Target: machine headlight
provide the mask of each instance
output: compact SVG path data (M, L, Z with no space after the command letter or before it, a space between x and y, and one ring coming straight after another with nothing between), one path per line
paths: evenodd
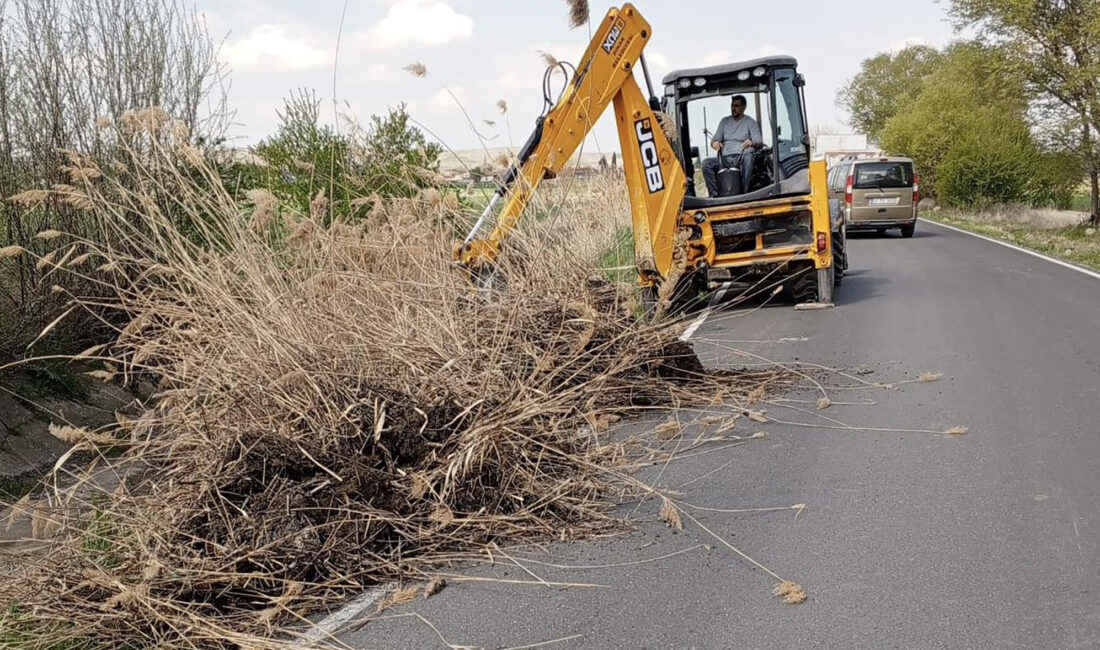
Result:
M691 80L686 78L685 78L678 81L677 86L681 89L688 89L691 85Z
M746 70L737 73L737 79L741 81L747 81L750 77L750 71Z
M693 83L695 87L700 88L706 85L706 79L701 77L694 79Z
M759 66L752 71L753 76L758 78L763 77L766 73L766 68L762 66Z

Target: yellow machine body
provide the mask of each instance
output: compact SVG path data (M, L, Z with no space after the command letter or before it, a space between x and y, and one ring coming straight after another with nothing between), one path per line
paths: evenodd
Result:
M478 223L464 242L455 245L455 259L472 270L494 263L542 179L554 177L567 163L608 105L613 106L631 207L635 247L635 264L641 285L652 286L673 275L674 265L686 272L732 269L764 264L773 265L809 260L819 272L832 265L832 243L824 161L810 162L810 191L803 195L686 210L683 205L688 186L684 167L672 141L662 128L654 98L647 101L633 74L653 31L650 25L632 4L611 9L602 20L561 97L544 116ZM785 246L766 246L763 233L757 235L754 250L719 253L713 228L724 223L809 212L813 235L811 242ZM504 201L489 233L482 235L482 224L494 209L498 198Z

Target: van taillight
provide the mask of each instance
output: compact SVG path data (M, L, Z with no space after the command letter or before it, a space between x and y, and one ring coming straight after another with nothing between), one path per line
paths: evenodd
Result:
M913 178L913 203L915 204L919 203L920 199L920 191L919 186L920 180L920 176L915 174Z
M853 177L851 174L846 177L845 192L845 197L844 199L846 204L851 205L852 203Z
M827 238L826 233L822 232L818 232L816 236L816 247L818 253L822 253L826 250L827 246Z

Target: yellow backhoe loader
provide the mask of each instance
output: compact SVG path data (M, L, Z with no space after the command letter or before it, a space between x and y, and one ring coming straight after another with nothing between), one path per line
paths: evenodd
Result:
M636 269L647 305L655 304L661 282L675 282L674 291L662 292L680 302L692 301L703 289L724 285L769 286L787 285L797 303L829 305L846 266L843 212L829 202L824 161L811 161L804 106L803 78L793 57L781 56L673 72L664 77L662 97L656 96L643 53L652 33L651 26L631 3L609 10L575 69L565 65L571 77L557 101L550 101L511 168L501 177L498 189L466 238L455 246L454 257L482 283L493 283L494 263L541 180L553 177L564 167L608 105L613 105L632 213ZM759 127L760 138L732 156L721 155L707 162L706 154L714 154L716 118L730 114L734 97ZM704 197L695 170L713 172ZM635 67L641 67L649 96L645 97L635 78Z

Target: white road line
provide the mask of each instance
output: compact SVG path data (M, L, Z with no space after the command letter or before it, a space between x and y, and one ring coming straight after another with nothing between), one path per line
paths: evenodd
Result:
M1100 280L1100 273L1032 250L990 237L972 232L964 229L928 219L924 219L923 222L945 228L962 233L1000 245L1044 260L1055 264L1081 273Z
M305 633L294 647L311 647L318 642L324 640L329 640L338 633L343 626L372 606L391 590L391 586L381 586L369 589L341 608L316 624Z
M708 302L708 306L684 331L678 339L683 342L687 342L704 323L712 312L712 305L720 304L726 293L730 285L723 285L713 297Z
M682 333L679 338L680 342L685 342L689 340L694 333L699 329L706 320L709 314L709 310L704 310Z

